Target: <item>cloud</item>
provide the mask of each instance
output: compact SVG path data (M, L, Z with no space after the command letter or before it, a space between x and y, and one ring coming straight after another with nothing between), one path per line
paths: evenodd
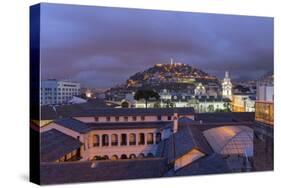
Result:
M42 5L41 53L42 78L74 79L92 87L108 87L121 82L136 72L141 71L157 63L168 63L170 57L182 62L202 69L219 77L223 75L225 70L229 70L233 77L255 79L257 75L265 73L273 69L273 22L272 18L190 13L166 11L160 11L80 6L49 4Z

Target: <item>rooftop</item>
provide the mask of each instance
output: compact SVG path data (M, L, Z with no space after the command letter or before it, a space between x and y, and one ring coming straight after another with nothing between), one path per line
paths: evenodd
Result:
M178 132L170 136L167 140L163 140L159 145L157 153L158 157L159 156L165 157L167 160L169 164L179 158L193 149L196 149L204 153L204 154L208 154L212 153L212 150L208 143L205 139L200 130L196 128L196 126L186 124L190 121L188 121L184 120L189 118L181 118L179 121L179 127Z
M55 123L75 131L80 133L84 133L88 132L92 130L98 130L117 129L132 129L151 128L163 128L167 126L168 126L169 122L164 122L166 121L160 122L122 122L106 123L108 122L102 123L85 123L75 119L71 118L67 118L65 119L60 119L55 121Z
M114 108L111 106L107 106L107 108L105 108L94 103L90 102L86 103L78 104L64 105L63 105L55 107L49 106L42 106L41 109L41 119L44 120L52 120L61 118L74 117L97 116L131 116L152 115L173 115L175 111L176 112L181 115L182 114L194 114L194 109L190 107L186 108Z
M79 148L80 148L81 143L77 140L58 131L54 129L52 129L48 131L40 134L41 138L40 137L41 145L40 143L41 147L40 149L41 153L41 161L44 162L49 162L54 161L75 150Z
M206 138L215 152L219 154L226 155L232 155L230 154L239 155L246 155L250 157L253 156L253 129L250 128L245 126L224 126L222 127L212 128L205 131L203 133Z
M136 159L132 160L104 161L97 161L93 162L89 161L83 162L77 162L55 163L45 163L41 164L40 175L41 184L54 184L65 183L80 182L99 181L118 180L131 179L146 178L150 178L161 177L167 169L163 158L152 158L150 159Z

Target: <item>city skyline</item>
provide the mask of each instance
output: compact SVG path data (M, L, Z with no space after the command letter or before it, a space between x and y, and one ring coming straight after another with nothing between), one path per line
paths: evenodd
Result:
M44 8L42 12L41 57L42 79L51 78L76 80L89 87L106 88L122 83L130 76L137 72L142 71L158 63L169 63L171 57L177 62L189 64L221 79L226 71L230 72L232 79L244 80L257 78L273 70L273 19L264 17L237 16L227 15L178 12L114 8L79 6L65 5L43 4Z

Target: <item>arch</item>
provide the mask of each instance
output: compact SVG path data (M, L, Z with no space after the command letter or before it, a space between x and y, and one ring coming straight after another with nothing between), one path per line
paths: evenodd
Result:
M139 133L139 137L138 144L140 145L144 145L145 143L145 134L143 133Z
M111 137L111 146L118 146L118 135L116 134L112 134Z
M153 153L149 153L148 152L147 157L150 158L154 157Z
M136 145L136 134L132 133L130 133L129 136L129 145Z
M157 145L160 141L161 143L162 138L162 134L159 132L157 133L156 134L156 143Z
M142 153L141 152L138 156L138 158L145 158L145 155Z
M127 134L121 134L121 144L122 146L127 145Z
M102 160L108 160L110 158L106 155L105 154L102 158L104 159Z
M108 146L109 144L109 138L107 134L103 134L102 137L102 146Z
M129 108L130 107L130 103L127 101L122 101L121 103L121 107L124 108Z
M101 160L101 156L95 156L91 159L94 160Z
M93 135L93 147L97 147L100 146L100 139L99 135Z
M132 159L136 158L136 155L134 154L130 154L129 158Z
M154 144L154 138L152 137L154 137L153 133L147 133L147 144L152 145L150 144Z
M117 155L113 155L111 158L111 160L118 160L118 156Z
M127 155L126 154L122 154L120 158L123 159L127 159Z

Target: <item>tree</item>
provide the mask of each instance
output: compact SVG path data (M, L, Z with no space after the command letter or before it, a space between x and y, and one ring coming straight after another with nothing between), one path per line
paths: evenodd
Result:
M212 105L210 105L206 108L208 108L208 112L214 112L214 106Z
M134 98L136 100L144 99L145 101L145 105L147 109L147 103L149 99L154 98L157 100L160 98L159 94L156 92L152 90L146 89L142 90L139 90L135 93Z

